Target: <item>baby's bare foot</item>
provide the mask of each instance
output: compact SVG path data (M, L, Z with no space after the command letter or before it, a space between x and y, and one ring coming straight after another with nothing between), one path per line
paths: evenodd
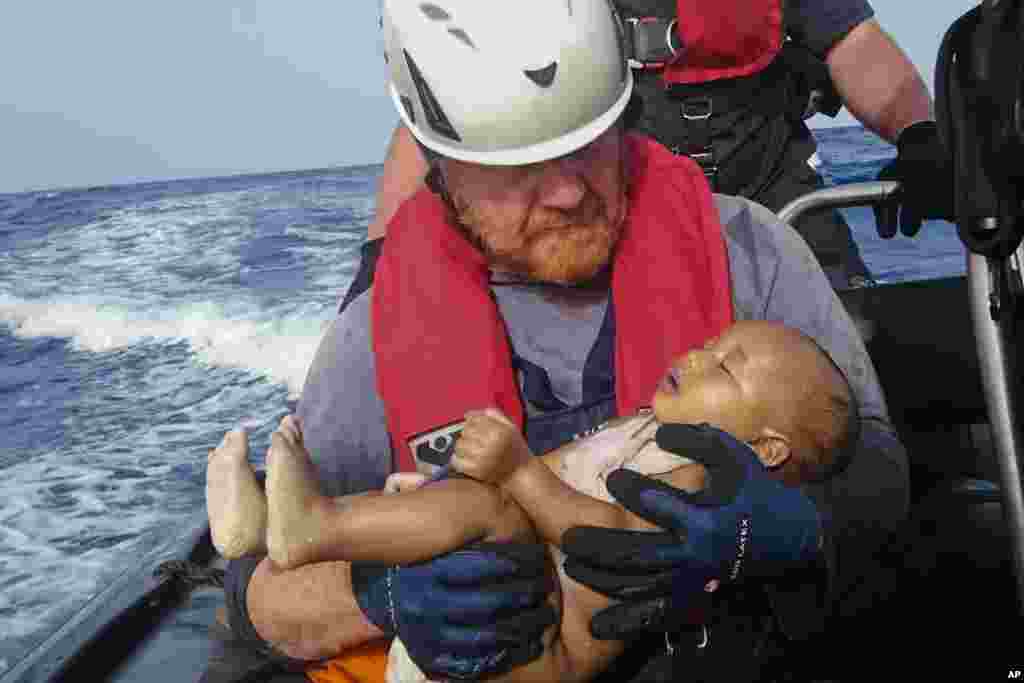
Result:
M286 416L272 436L271 447L268 456L267 496L269 513L267 537L268 553L275 564L286 569L317 561L321 522L327 498L321 494L314 467L302 442L302 436L297 423L291 416Z
M266 552L267 507L266 499L248 462L248 443L246 434L239 430L227 432L220 445L209 452L206 479L206 501L213 543L220 554L227 559L235 559L249 554Z

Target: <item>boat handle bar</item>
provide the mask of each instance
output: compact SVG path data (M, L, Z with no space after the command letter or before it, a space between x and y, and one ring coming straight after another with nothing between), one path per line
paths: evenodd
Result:
M785 205L777 214L783 222L793 223L807 213L828 208L845 208L878 204L890 198L900 190L900 184L896 181L873 181L867 182L851 183L817 190L797 198Z

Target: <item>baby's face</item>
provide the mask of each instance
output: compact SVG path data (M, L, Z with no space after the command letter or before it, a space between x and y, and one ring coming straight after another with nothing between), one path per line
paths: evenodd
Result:
M812 381L807 372L808 357L797 332L772 323L750 321L734 324L719 337L675 360L655 392L652 407L659 422L697 424L705 422L721 429L744 441L754 441L765 427L781 428L774 423L780 416L776 409L787 394L786 383Z
M675 360L655 392L652 407L659 422L697 424L706 422L743 440L749 440L757 434L752 388L757 379L757 358L752 358L747 336L738 326L732 326L720 337L711 340L701 349L695 349Z

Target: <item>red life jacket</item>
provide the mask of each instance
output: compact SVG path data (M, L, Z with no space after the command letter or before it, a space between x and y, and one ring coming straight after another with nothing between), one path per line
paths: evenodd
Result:
M667 83L697 83L751 75L766 67L781 50L784 37L782 0L674 0L677 20L676 32L681 50L677 59L663 69L662 76Z
M371 319L377 381L400 472L416 469L411 444L419 436L462 421L467 410L496 406L522 428L524 413L504 324L489 287L490 270L482 254L449 222L446 208L436 196L423 189L400 208L390 224L374 278ZM648 404L671 359L717 335L732 322L731 286L721 224L702 170L688 158L676 156L645 137L626 136L633 174L629 211L614 257L611 288L616 319L615 360L616 401L619 414L630 414Z

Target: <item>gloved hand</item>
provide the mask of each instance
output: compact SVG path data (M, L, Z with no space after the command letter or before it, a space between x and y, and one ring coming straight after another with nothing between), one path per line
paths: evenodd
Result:
M400 637L412 658L428 676L463 680L506 671L536 658L542 653L541 635L557 618L546 598L554 586L547 572L547 553L542 545L479 542L424 563L405 566L390 566L356 562L352 566L353 589L360 607L368 619L390 635Z
M607 486L612 495L628 509L666 531L636 531L577 526L564 533L562 547L566 554L565 571L572 578L622 603L603 610L591 621L591 630L596 638L617 639L644 631L672 630L676 619L713 578L725 582L750 577L768 578L814 561L823 529L816 507L799 489L785 487L770 476L750 447L714 427L670 424L661 426L655 435L658 447L702 463L707 469L709 486L693 495L632 471L618 470L608 475Z
M897 158L884 167L877 180L895 180L901 183L901 190L888 201L874 207L876 226L879 236L886 239L894 237L898 226L904 235L913 236L918 232L924 219L937 219L954 220L953 169L944 147L939 138L937 124L933 121L920 121L909 126L900 133L897 142Z

